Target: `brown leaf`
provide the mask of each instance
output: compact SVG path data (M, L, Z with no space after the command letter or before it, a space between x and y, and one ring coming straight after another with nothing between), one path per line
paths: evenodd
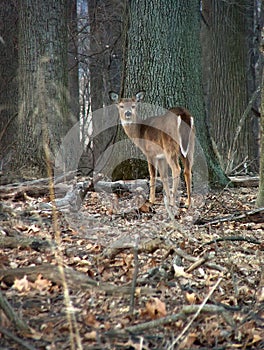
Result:
M95 315L91 313L89 313L83 317L84 321L87 326L90 326L98 328L100 325L100 324L96 319Z
M40 291L46 290L50 288L52 284L52 282L50 280L44 279L42 275L40 273L37 277L37 278L33 284L32 285L34 288Z
M155 319L160 318L166 316L166 307L165 303L161 301L157 298L153 298L147 302L146 305L146 310L149 315L152 319Z
M187 292L185 296L187 301L190 303L188 304L195 304L197 299L197 297L195 293L189 293Z
M195 333L189 333L183 340L180 344L179 343L178 349L190 349L197 337L197 334Z
M90 331L92 332L88 332L84 334L85 339L92 340L96 340L97 335L96 331Z
M15 278L13 286L13 288L19 291L20 292L28 292L31 288L31 283L27 280L27 276L26 275L21 279L19 279Z

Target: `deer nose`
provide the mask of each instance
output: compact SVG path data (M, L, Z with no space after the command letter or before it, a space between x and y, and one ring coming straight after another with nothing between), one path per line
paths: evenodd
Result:
M129 110L128 109L125 113L125 117L128 118L130 118L132 114L133 113Z

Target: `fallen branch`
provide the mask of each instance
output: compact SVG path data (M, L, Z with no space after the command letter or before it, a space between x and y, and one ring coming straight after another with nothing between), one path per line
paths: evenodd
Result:
M208 294L196 312L187 325L172 344L170 345L169 350L174 349L174 345L176 345L181 339L190 327L194 321L202 311L204 308L207 302L215 290L219 285L221 282L223 278L221 277L220 277L214 286L210 290Z
M187 268L185 272L188 273L194 270L198 267L204 264L204 263L212 258L209 254L206 254L206 255L202 257L196 261L190 266Z
M24 332L31 332L30 328L23 320L18 317L12 307L8 301L4 296L0 290L0 307L4 312L8 319L13 323L17 330Z
M20 247L20 248L25 249L30 248L37 251L48 251L52 249L52 245L54 248L54 243L50 241L46 240L38 239L34 237L33 238L17 236L15 237L0 236L0 245L2 249L7 248L12 249Z
M48 178L43 178L26 181L17 182L0 186L0 194L2 193L6 193L22 191L28 190L32 187L33 189L37 187L41 187L48 188L50 180L49 176ZM68 181L72 180L77 173L76 169L73 171L68 171L70 172L55 177L54 180L54 184L56 185Z
M189 271L189 269L193 270L193 267L196 268L195 265L196 263L201 264L201 262L207 267L218 271L223 272L227 269L219 265L205 261L203 261L204 258L200 259L198 259L195 257L187 254L182 250L178 248L179 249L174 249L174 252L179 256L185 259L194 263L188 269ZM210 255L206 258L211 259L211 257Z
M226 314L228 313L225 308L221 306L211 305L204 305L200 311L201 305L192 305L188 306L184 306L180 312L176 314L168 316L155 320L128 327L123 330L111 330L105 334L110 336L128 333L138 333L155 328L164 326L169 324L174 323L181 319L184 320L190 315L195 314L200 309L199 313L222 314ZM230 323L233 323L229 316Z
M217 238L203 244L203 246L209 245L212 244L219 242L226 241L244 241L248 243L257 244L261 244L261 242L252 238L248 238L240 236L229 236L225 237Z
M229 163L227 164L226 171L224 171L228 174L232 172L232 168L234 161L234 160L236 153L238 137L239 137L241 130L248 116L253 104L258 96L260 91L260 85L254 92L251 97L250 101L249 101L247 106L243 113L243 114L239 121L234 134L233 141L229 150L228 151L228 157Z
M157 237L157 238L149 240L145 240L139 243L138 246L138 252L139 254L143 253L148 254L154 253L157 250L163 248L167 249L168 247L165 243L163 238L159 237ZM125 250L130 249L128 250L134 249L135 246L133 242L115 242L114 244L106 249L99 258L99 260L104 260L105 258L112 259L118 254L124 251Z
M130 303L129 312L132 316L134 312L135 298L136 285L137 281L139 267L138 254L138 246L139 236L138 234L136 238L135 236L134 256L134 272L132 282L131 290Z
M211 219L207 219L203 218L199 219L194 223L197 225L208 225L222 223L220 222L239 221L245 219L249 219L245 222L263 222L264 220L264 207L256 209L247 211L241 214L241 213L238 214L236 213L229 216ZM254 215L256 215L256 218L254 218ZM260 215L260 217L257 216Z
M23 346L23 348L30 350L37 350L36 348L27 343L22 339L19 338L15 335L11 333L11 332L0 326L0 333L16 342L18 344L22 346Z
M38 275L41 274L43 278L47 279L60 286L64 285L63 284L62 277L58 266L54 265L46 264L33 266L13 269L0 270L0 280L5 282L4 283L11 286L14 282L15 278L21 279L26 275L28 279L33 282L37 279ZM116 286L112 284L104 282L99 282L92 279L86 276L85 274L70 268L65 267L64 271L67 282L68 287L74 290L82 290L87 291L87 289L96 288L105 292L110 295L112 294L131 295L131 291L132 289L131 284L123 286ZM155 294L156 290L150 289L152 288L140 288L140 295L149 294Z

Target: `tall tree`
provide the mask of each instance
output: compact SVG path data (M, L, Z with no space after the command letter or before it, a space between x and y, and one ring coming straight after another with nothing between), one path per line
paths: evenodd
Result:
M0 32L0 172L3 171L4 173L11 168L12 161L15 155L14 148L15 137L17 128L18 86L17 74L18 66L18 15L17 0L4 0L0 2L0 27L1 31Z
M188 108L194 116L198 137L206 157L209 173L210 182L215 185L225 185L227 180L214 154L209 135L203 100L201 63L200 30L200 13L199 2L195 0L186 2L171 0L164 2L160 0L153 3L146 0L132 0L130 4L130 25L127 40L127 55L125 71L125 95L130 95L140 89L145 89L148 102L169 108L178 105Z
M256 203L258 207L264 207L264 71L263 69L262 78L261 100L261 117L260 138L260 150L261 148L260 157L260 180L258 194L257 199L257 203ZM262 27L262 30L260 38L260 49L262 56L261 55L262 61L262 66L264 62L264 27ZM263 8L262 6L262 10L263 12Z
M260 82L255 71L258 64L255 44L256 40L256 2L252 0L231 1L205 0L203 4L203 26L202 34L203 50L204 84L206 95L206 106L210 128L210 132L215 143L224 168L228 174L240 165L240 169L247 166L247 170L256 171L258 166L258 120L254 112L258 95L256 91Z
M116 129L107 127L109 120L108 109L101 109L109 104L108 91L117 87L121 79L122 43L123 11L124 13L125 3L115 0L88 0L88 7L90 31L90 43L88 51L89 59L90 87L91 109L93 113L93 130L94 134L93 145L93 149L94 163L96 163L104 151L114 142L116 135Z
M79 76L78 53L78 28L77 9L77 5L76 0L67 0L68 2L67 6L68 6L67 12L68 14L68 29L69 27L68 34L69 41L68 48L68 67L69 74L68 76L69 80L68 87L69 85L70 108L72 114L74 115L76 119L79 119Z
M43 146L48 145L51 153L51 161L53 161L62 139L74 122L69 116L67 96L68 78L67 43L67 0L49 0L45 1L37 0L20 0L19 5L19 114L18 150L15 165L23 175L33 176L46 174L46 157Z

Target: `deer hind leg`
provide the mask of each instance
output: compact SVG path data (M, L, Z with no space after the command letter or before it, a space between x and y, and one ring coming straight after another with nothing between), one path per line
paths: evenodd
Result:
M147 159L148 161L148 167L150 178L150 189L149 202L154 203L155 201L155 181L156 183L155 174L155 167L152 163L151 159Z
M157 165L163 186L165 192L166 198L167 196L168 203L170 203L170 193L168 179L168 165L166 160L165 155L161 154L156 157Z
M172 185L172 193L171 198L170 205L174 206L175 204L177 193L179 185L180 175L181 169L178 161L178 157L176 154L175 156L169 159L168 158L168 162L172 171L173 184Z
M191 171L192 165L189 159L187 158L182 157L182 161L184 166L184 175L186 186L187 196L187 200L186 204L188 208L191 206L191 193L192 173Z

